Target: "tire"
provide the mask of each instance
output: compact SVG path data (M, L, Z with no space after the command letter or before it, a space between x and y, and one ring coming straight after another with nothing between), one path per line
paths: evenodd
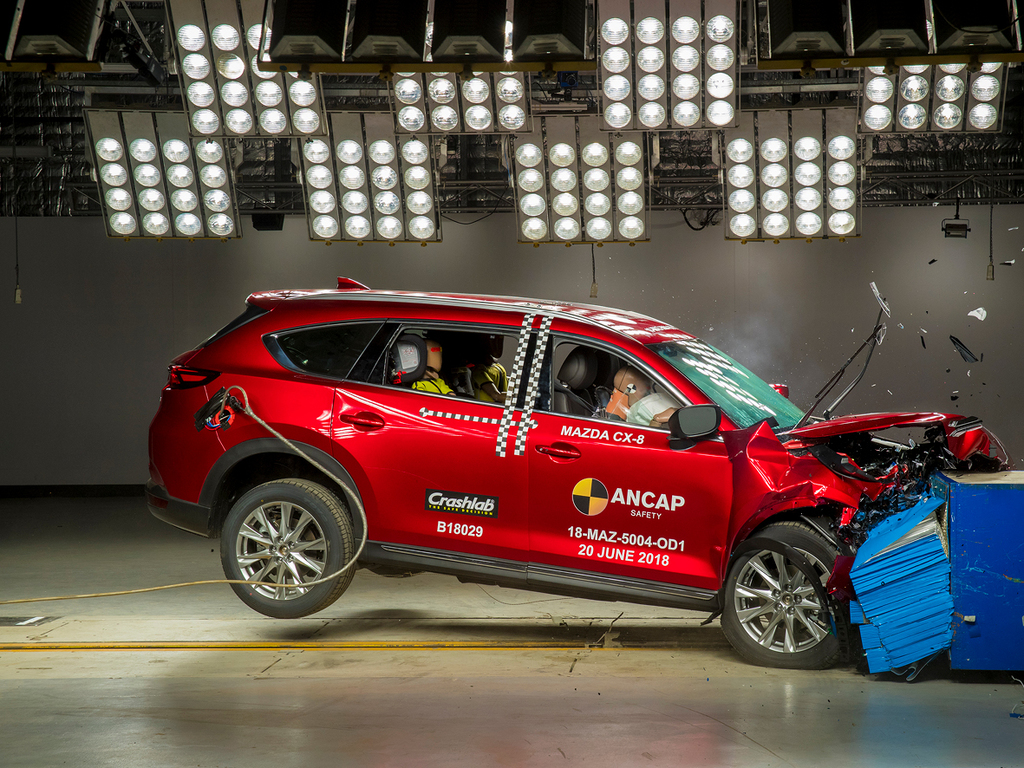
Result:
M353 529L346 509L335 495L322 486L303 479L284 479L257 486L246 493L233 505L225 520L221 540L221 557L224 573L228 579L270 582L281 585L276 587L232 584L232 588L241 600L255 611L274 618L299 618L322 610L335 602L351 583L357 567L352 567L335 579L310 587L300 585L338 571L355 553ZM282 528L282 516L290 530L286 534Z
M827 606L822 606L820 598L804 568L811 567L823 588L835 562L837 551L823 536L802 523L784 522L768 526L738 548L723 590L722 626L727 639L742 657L755 665L792 669L826 669L836 664L841 650ZM802 555L803 564L795 563L778 544L788 545Z

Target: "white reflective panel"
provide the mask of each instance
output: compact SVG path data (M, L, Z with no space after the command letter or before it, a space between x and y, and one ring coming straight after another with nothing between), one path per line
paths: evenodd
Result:
M549 160L555 165L559 167L565 167L573 163L576 158L576 153L574 147L565 143L557 143L549 151Z
M374 208L379 212L383 214L393 214L399 210L401 206L401 200L393 191L384 191L377 193L374 197ZM423 193L413 193L416 194L425 194Z
M708 66L717 71L722 71L731 67L735 60L735 56L733 51L728 46L719 44L711 47L707 52L706 59Z
M351 237L355 239L361 239L367 237L371 231L370 223L364 216L353 216L346 219L345 226L346 233Z
M769 189L762 196L762 206L770 212L779 212L788 207L789 203L789 197L787 193L780 189Z
M402 107L398 114L398 120L403 129L410 131L416 131L421 129L425 123L425 116L422 110L414 106Z
M916 75L903 79L900 85L900 91L902 96L906 101L913 102L918 102L928 97L929 89L929 82L924 78Z
M162 213L155 212L146 214L143 218L143 229L155 236L159 236L164 234L170 229L170 223L167 217Z
M206 42L205 34L201 28L193 24L186 24L179 27L177 34L177 39L180 46L184 49L190 51L199 51L205 46Z
M609 175L603 168L593 168L584 173L584 186L589 190L595 192L599 192L608 188L610 181Z
M853 191L846 187L835 187L829 191L828 198L829 204L833 209L840 210L847 210L855 203L855 196Z
M395 239L401 236L402 232L402 221L393 216L384 216L377 221L376 228L378 235L385 239Z
M840 161L832 165L828 171L828 178L834 184L842 186L850 184L854 179L856 174L854 166L848 162L844 161Z
M948 102L956 101L963 97L966 92L966 84L962 78L952 75L946 75L937 81L935 87L935 94L942 100Z
M454 99L456 94L455 85L449 80L445 78L438 78L432 80L428 86L428 94L433 101L439 104L446 104L450 102Z
M354 140L342 140L338 145L336 149L339 160L344 164L351 165L359 162L363 156L362 146Z
M418 190L427 188L430 183L430 174L428 170L422 166L412 166L406 170L404 175L405 183L409 188Z
M853 156L856 148L856 144L852 138L848 136L841 135L831 139L828 144L828 153L833 159L840 160L846 160Z
M253 74L261 80L265 80L276 77L276 73L272 71L266 71L261 68L256 56L254 55L250 61L250 69ZM264 61L264 66L267 67L271 66L268 62Z
M754 233L756 229L756 221L749 215L745 213L741 213L731 218L730 224L730 230L736 235L740 237L748 237Z
M687 128L697 123L700 118L700 110L693 102L687 101L683 101L676 104L673 110L673 120Z
M254 51L259 49L260 40L263 35L263 24L255 24L250 26L246 33L246 39L248 44Z
M659 43L664 36L665 29L664 24L660 19L653 17L646 17L638 22L636 26L636 35L639 40L646 45L653 45Z
M207 222L209 230L215 235L223 237L231 234L234 229L234 223L230 217L222 213L211 215Z
M374 168L371 174L371 179L374 186L382 190L390 190L398 183L398 173L390 166L383 165Z
M182 234L186 236L193 236L201 232L202 228L202 222L194 213L182 213L175 217L175 228Z
M204 166L200 171L200 180L205 186L213 188L221 188L227 181L227 175L225 170L221 165L210 164Z
M946 103L941 105L933 111L933 121L941 129L948 130L957 127L962 121L962 110L955 104Z
M150 187L154 186L160 182L161 176L159 169L155 166L147 163L136 166L134 170L134 177L137 183L145 187Z
M719 43L724 43L730 39L734 34L735 28L734 22L728 17L723 15L716 15L706 22L706 35L713 41Z
M177 188L183 188L192 185L194 181L194 175L192 169L185 165L181 164L173 164L167 171L167 179L170 184Z
M546 209L546 203L543 197L537 194L527 194L520 199L519 206L522 212L529 217L533 217L541 215Z
M903 67L904 71L909 74L922 74L928 71L929 68L928 65L908 65Z
M973 83L971 87L971 92L974 98L983 102L989 102L996 98L999 94L1000 84L998 78L987 74L982 74Z
M156 147L149 139L140 138L132 141L129 146L129 152L134 159L139 162L147 163L153 160L156 156Z
M264 107L273 107L278 105L281 101L283 97L283 92L280 86L276 82L270 81L264 81L257 84L255 91L256 101Z
M666 119L666 110L659 102L647 102L640 107L638 111L638 118L643 125L649 128L655 128L663 124Z
M189 146L184 141L177 139L171 139L164 142L163 147L163 153L165 158L172 163L178 163L185 162L190 156Z
M586 227L587 236L591 239L600 241L605 239L611 235L612 230L610 222L606 218L600 217L596 217L587 222Z
M475 130L484 130L491 126L492 120L492 115L489 109L481 105L474 105L467 109L465 115L466 124L471 128Z
M183 58L182 65L186 76L194 80L199 80L208 76L210 72L210 64L208 59L204 56L200 54L188 54Z
M920 104L910 103L901 108L898 117L899 124L907 129L914 130L923 126L927 119L927 112Z
M639 145L631 141L624 141L615 146L615 157L618 162L624 165L634 165L640 161L642 157L642 151Z
M754 173L751 167L745 164L738 164L733 166L728 170L727 177L730 184L735 187L745 188L751 185L754 180Z
M594 142L587 145L583 148L581 156L584 163L591 167L602 165L608 160L609 155L607 146L600 143Z
M778 138L768 138L761 142L760 152L761 157L770 162L778 162L787 156L788 150L786 142Z
M371 159L377 164L382 165L391 163L396 158L396 150L394 145L390 142L386 140L378 140L371 143L369 147L369 154Z
M229 24L219 24L212 29L211 34L212 41L215 47L222 51L232 51L236 49L240 43L241 37L239 30Z
M339 231L339 225L337 219L328 215L320 215L315 218L312 225L314 231L317 236L327 239L335 236Z
M813 162L805 162L798 165L794 170L794 177L799 184L807 186L811 186L816 184L821 180L822 174L821 167Z
M847 234L855 228L855 219L851 214L845 211L841 211L833 214L829 217L829 229L836 234Z
M333 175L330 169L324 165L315 165L307 169L305 176L307 184L317 189L324 189L331 185L333 181Z
M313 133L319 128L320 120L318 113L311 109L307 108L302 108L293 113L292 119L295 129L301 133L306 134Z
M115 139L109 138L102 138L96 142L95 147L97 155L103 160L110 162L118 160L123 156L123 149L121 143Z
M607 106L604 113L605 122L610 126L614 128L623 128L629 123L632 117L631 109L623 103L614 103Z
M221 99L230 106L235 107L240 107L246 104L248 100L248 90L242 83L235 81L228 81L221 86Z
M785 235L789 229L789 221L787 217L779 213L771 213L762 221L762 226L766 234L773 237L779 237Z
M983 130L990 128L996 123L997 117L997 110L993 105L986 103L975 105L970 111L969 116L969 123L976 129Z
M531 168L539 164L543 158L541 151L537 145L530 143L519 144L515 152L516 159L521 165Z
M308 139L302 143L302 151L305 158L310 162L314 164L325 164L330 158L330 149L326 142L319 139Z
M733 119L735 115L735 110L731 103L719 100L711 103L707 108L707 119L713 124L720 127L729 124Z
M432 208L432 199L430 195L421 191L417 191L408 195L406 201L407 207L410 212L414 214L421 215L428 213Z
M435 107L431 114L431 120L433 125L440 130L449 131L457 127L458 123L458 115L453 108L446 106Z
M511 104L523 98L524 94L524 84L514 77L505 77L498 81L496 88L496 92L499 99L506 104Z
M611 45L618 45L625 41L629 33L629 25L622 19L615 16L604 21L601 27L601 34L604 41Z
M419 101L422 96L422 89L419 83L411 79L406 78L396 81L394 88L395 97L401 104L414 104Z
M275 108L270 108L262 111L259 116L259 122L262 129L266 132L272 134L277 134L283 132L287 127L287 118L283 112Z
M622 214L632 215L638 213L643 210L643 198L635 192L626 192L618 196L616 203L617 208Z
M132 201L131 195L124 189L119 187L115 187L107 190L105 194L105 199L107 206L116 211L124 211L131 207Z
M578 222L573 218L559 218L555 223L554 228L554 233L556 237L562 240L570 240L576 238L580 232L580 227Z
M750 141L744 138L736 138L729 142L726 152L729 159L736 163L745 163L753 157L753 147Z
M865 95L867 99L873 103L883 103L891 99L894 93L894 87L892 82L888 77L875 77L868 81L865 87Z
M644 221L634 216L627 216L620 221L619 226L619 231L621 236L628 240L636 239L642 236L644 232Z
M602 56L602 64L609 72L616 73L620 73L627 69L630 63L630 56L622 47L612 47L605 50Z
M616 183L618 187L624 190L630 191L638 189L643 184L643 178L641 172L635 167L627 167L620 170L616 176Z
M604 95L609 99L615 101L619 101L626 98L629 94L631 89L630 82L627 78L620 75L613 75L605 79L602 88Z
M681 16L674 20L671 27L673 40L681 44L685 44L693 42L698 36L700 32L700 25L694 18L687 16Z
M570 216L576 213L579 208L579 200L574 194L566 192L556 196L552 202L552 207L559 216Z
M774 188L782 186L788 179L788 170L783 166L777 163L773 163L762 167L761 172L761 181L766 185Z
M589 214L595 216L603 216L608 213L611 207L611 202L608 196L600 192L596 192L588 195L585 200L584 207Z
M803 137L794 142L794 154L800 159L804 161L810 161L816 159L821 153L821 143L817 138L809 137Z
M345 211L350 214L360 214L367 210L369 203L367 196L359 190L353 190L345 193L342 197L342 206Z
M230 198L227 193L220 189L212 189L205 192L203 196L204 203L210 211L221 212L227 210L230 206ZM185 192L185 190L178 190L175 194L179 192Z
M797 216L795 223L796 228L799 233L806 236L810 236L820 232L822 225L822 220L818 214L811 212L805 212Z
M733 79L729 74L722 72L717 72L709 77L706 84L706 88L709 95L714 99L724 99L729 97L732 93L734 89L734 83Z
M499 110L498 119L501 126L509 130L518 130L524 126L526 119L526 113L522 108L516 105L506 105Z
M522 232L524 237L529 240L534 241L542 239L547 235L548 230L546 222L539 218L529 218L522 224Z
M176 189L171 194L171 203L174 208L179 211L185 212L194 210L198 204L198 197L189 189ZM222 209L213 209L216 210L224 210Z
M700 56L698 52L694 47L688 45L684 45L676 48L673 52L671 58L673 67L680 72L690 72L698 66L700 61Z
M754 196L748 189L737 189L730 194L728 200L730 208L739 213L745 213L751 210L754 206L756 201Z
M408 234L415 239L424 240L432 237L435 231L435 226L432 220L425 216L416 216L409 221L408 226Z
M568 168L562 167L551 174L551 184L553 188L560 192L568 192L577 189L577 178L575 172Z
M119 234L124 235L128 235L134 232L137 226L135 218L129 214L123 212L112 214L109 219L110 225L113 230Z
M317 96L315 87L310 81L302 80L296 80L289 85L289 97L294 104L301 107L309 107L315 102Z
M699 93L700 87L700 82L696 77L690 74L682 74L675 77L673 81L673 93L679 98L685 100L692 100Z
M640 50L637 54L637 65L643 72L652 73L659 71L665 64L665 55L661 48L653 46L649 46Z
M233 80L243 76L245 69L245 61L235 54L229 54L225 53L218 56L216 60L216 66L217 70L222 76Z
M480 104L487 100L490 94L490 90L488 82L481 78L475 77L463 82L462 89L463 97L468 101L474 104Z
M410 139L402 144L401 150L403 159L408 163L415 165L423 164L427 159L429 154L427 145L423 142L417 139Z
M225 116L225 122L229 130L237 134L241 134L251 130L253 123L252 117L245 109L231 109Z
M865 111L863 121L866 126L873 130L881 130L887 127L892 121L892 114L890 109L883 105L876 105L870 107Z

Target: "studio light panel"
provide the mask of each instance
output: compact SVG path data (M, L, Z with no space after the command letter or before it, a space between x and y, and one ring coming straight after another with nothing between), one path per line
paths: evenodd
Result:
M347 241L438 242L441 238L434 173L427 138L396 133L390 115L379 113L329 113L329 136L299 140L302 159L303 181L310 239L318 241Z
M295 73L283 74L259 70L256 57L265 62L270 41L262 23L263 2L256 0L179 0L166 3L170 26L175 32L173 45L190 124L195 134L209 136L287 137L324 134L319 78L300 79ZM256 53L262 44L264 53Z
M86 119L103 205L107 234L112 237L177 238L224 238L241 236L237 226L238 216L223 145L216 139L190 137L185 116L178 112L142 112L99 110L86 110Z
M983 63L977 71L971 72L967 64L917 65L901 66L895 73L887 74L884 67L870 67L865 70L861 92L861 112L860 129L862 133L925 132L1000 132L1002 121L1007 63Z
M647 226L643 142L643 134L610 134L602 130L596 117L549 117L538 120L539 125L533 133L516 135L514 150L514 167L519 241L525 243L574 243L633 242L644 239Z
M508 71L499 73L481 72L466 73L461 76L445 72L427 73L399 72L395 74L389 90L396 132L439 134L466 133L506 133L530 129L526 84L523 73Z

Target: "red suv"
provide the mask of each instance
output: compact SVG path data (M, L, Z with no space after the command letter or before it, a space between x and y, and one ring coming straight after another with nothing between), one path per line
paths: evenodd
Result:
M700 610L722 617L723 630L739 654L760 665L822 669L839 659L845 625L843 605L834 598L838 555L852 555L866 528L938 468L992 464L990 435L976 419L937 413L891 413L823 420L810 418L773 387L712 346L680 330L640 314L601 307L505 297L377 291L340 277L337 289L271 291L252 294L243 314L199 347L174 359L150 432L149 507L155 516L189 532L219 538L226 577L260 583L232 585L239 597L257 612L283 619L324 610L350 585L354 568L331 580L366 540L357 565L385 575L427 571L456 575L460 580L589 598ZM894 426L923 428L924 439L905 444L873 435ZM289 443L276 436L243 409L246 396L250 410Z

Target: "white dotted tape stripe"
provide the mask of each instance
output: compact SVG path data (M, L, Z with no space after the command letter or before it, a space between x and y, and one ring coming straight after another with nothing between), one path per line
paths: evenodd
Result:
M425 408L421 408L420 413L421 417L431 417L451 419L479 423L494 424L496 425L501 423L501 419L475 416L464 414L435 411Z
M506 452L505 447L513 421L515 406L518 399L518 392L527 350L532 324L536 316L535 314L526 314L523 319L512 369L509 382L509 387L506 395L505 406L498 432L496 447L496 456L505 458Z
M521 426L517 434L514 455L524 455L527 436L532 420L532 414L538 394L538 384L552 320L552 316L543 316L537 339L529 377L527 381L527 386Z

